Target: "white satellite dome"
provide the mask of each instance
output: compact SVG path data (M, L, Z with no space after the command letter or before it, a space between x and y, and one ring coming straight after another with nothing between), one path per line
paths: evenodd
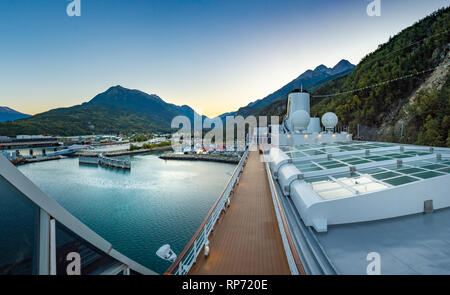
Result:
M294 131L298 131L296 130L302 131L306 130L308 126L310 121L310 117L308 113L304 110L297 110L292 114L291 123Z
M322 123L326 129L332 129L336 126L338 122L338 118L336 114L331 112L328 112L323 115L321 120L322 122Z

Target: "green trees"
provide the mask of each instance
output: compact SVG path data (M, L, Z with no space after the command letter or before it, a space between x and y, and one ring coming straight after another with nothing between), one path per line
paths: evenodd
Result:
M420 145L443 146L443 142L442 137L440 133L440 128L438 120L433 118L430 114L426 119L426 123L424 125L420 130L417 141L414 143Z
M415 102L408 108L407 117L402 118L403 106L409 104L408 98L428 77L430 72L395 81L352 93L323 98L314 98L310 115L319 116L328 111L334 112L339 116L341 124L351 126L359 124L374 128L385 126L394 126L399 119L404 119L406 123L404 136L401 141L407 143L415 143L443 146L448 145L448 136L450 121L450 94L449 79L447 75L445 86L440 90L432 89L425 93L420 93ZM369 86L433 68L442 63L449 50L450 36L449 30L450 16L450 7L438 11L425 18L392 38L373 52L364 57L353 72L346 76L332 81L318 88L312 95L317 96L343 92ZM391 133L389 136L396 139Z

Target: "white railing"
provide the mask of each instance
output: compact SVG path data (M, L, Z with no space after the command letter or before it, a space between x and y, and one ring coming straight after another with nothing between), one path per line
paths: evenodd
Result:
M241 173L248 158L248 148L242 156L240 162L236 167L225 188L212 207L197 231L193 237L175 261L166 272L166 274L180 275L184 275L188 273L194 263L196 262L197 258L208 240L208 238L216 223L222 211L226 209L227 204L230 199L235 187L239 182L239 178Z

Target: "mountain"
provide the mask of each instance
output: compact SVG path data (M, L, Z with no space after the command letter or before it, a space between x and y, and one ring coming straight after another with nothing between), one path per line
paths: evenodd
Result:
M320 116L329 111L336 112L342 125L350 127L350 131L356 135L359 126L359 139L374 140L437 146L450 146L450 35L448 31L450 20L450 7L439 10L405 29L362 59L353 72L323 84L312 92L311 116ZM258 111L262 115L284 115L286 111L286 99L273 103ZM318 97L325 95L336 94L344 92L344 94L327 97ZM386 81L391 81L380 85L376 84ZM362 88L366 89L354 91Z
M294 89L302 87L305 89L312 90L329 81L348 74L354 70L355 66L348 61L344 59L337 64L332 68L329 68L324 65L320 65L313 70L308 70L295 79L278 90L262 99L253 102L235 112L226 113L219 116L223 118L227 116L239 115L246 116L254 114L258 112L263 108L279 100L286 99L289 93Z
M83 105L95 105L115 107L132 112L133 113L146 115L154 124L168 127L175 116L182 115L186 116L193 120L195 111L187 105L179 106L167 103L158 96L154 94L150 95L141 91L128 89L118 85L119 86L112 87L103 93L97 95L90 101Z
M27 115L16 111L8 107L1 107L0 105L0 122L11 121L30 117L30 115Z
M181 115L186 116L192 120L196 111L186 105L180 106L167 103L158 96L153 94L148 94L138 90L127 89L121 86L114 86L96 96L88 102L72 107L55 109L18 121L0 123L0 135L13 136L20 134L44 134L68 136L90 134L108 134L159 131L165 132L170 130L170 123L175 116Z

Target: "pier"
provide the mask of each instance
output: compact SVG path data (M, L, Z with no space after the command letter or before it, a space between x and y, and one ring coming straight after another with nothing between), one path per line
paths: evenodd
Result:
M131 162L127 160L118 159L114 159L107 157L102 154L100 154L98 158L98 163L103 166L115 168L126 169L131 169Z
M239 157L235 156L228 156L204 154L181 154L169 153L167 154L162 155L158 158L166 160L179 160L200 161L206 161L215 162L226 163L235 164L239 163Z
M97 157L84 157L80 156L79 158L79 162L80 164L95 165L99 165L99 158Z

